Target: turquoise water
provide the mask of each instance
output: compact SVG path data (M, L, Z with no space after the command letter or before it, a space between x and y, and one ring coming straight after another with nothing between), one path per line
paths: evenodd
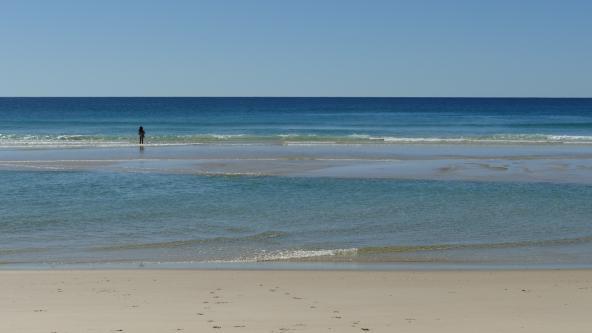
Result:
M309 260L375 262L452 262L591 264L592 236L592 186L565 184L458 182L276 177L213 177L189 175L94 172L39 172L5 171L0 173L3 190L0 195L2 221L0 225L1 257L4 263L179 262L253 262L275 260Z
M224 267L249 267L253 264L292 264L302 268L352 264L374 264L389 268L420 264L429 267L469 267L488 265L499 267L591 267L592 259L592 99L277 98L0 98L0 267L87 264L112 265L220 265ZM135 143L138 125L146 127L148 144L138 147Z

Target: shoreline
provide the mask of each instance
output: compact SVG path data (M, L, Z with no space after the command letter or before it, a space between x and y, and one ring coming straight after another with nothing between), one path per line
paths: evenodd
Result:
M475 262L471 263L451 262L370 262L289 261L255 262L155 262L139 261L137 262L100 262L78 263L0 263L0 272L21 271L100 271L104 270L127 271L173 271L178 270L189 271L311 271L328 272L332 271L355 272L390 272L421 271L432 272L447 271L469 272L476 271L537 271L574 270L592 270L592 264L586 263L499 263Z
M353 269L341 268L337 266L318 269L307 267L305 263L299 270L298 268L290 269L282 267L282 264L270 266L260 265L261 268L254 266L245 266L241 268L224 264L225 265L195 267L171 266L145 266L141 267L109 265L111 266L96 266L89 268L85 268L80 265L56 266L49 268L32 267L27 269L20 269L13 267L7 267L0 269L0 273L35 272L41 273L46 272L98 272L102 271L125 272L153 272L157 271L168 272L183 271L206 272L265 272L269 271L274 272L347 272L364 274L365 273L394 273L417 272L519 272L530 272L539 271L543 272L560 271L590 271L592 274L592 266L586 265L573 265L573 267L563 266L540 265L502 266L487 265L480 266L474 265L475 269L465 268L458 266L436 266L430 267L413 264L407 265L402 265L397 269Z
M10 332L239 332L390 332L394 331L419 332L498 332L502 331L543 332L589 332L589 305L592 301L592 270L454 271L304 271L190 270L100 270L36 271L0 271L0 309L0 330Z

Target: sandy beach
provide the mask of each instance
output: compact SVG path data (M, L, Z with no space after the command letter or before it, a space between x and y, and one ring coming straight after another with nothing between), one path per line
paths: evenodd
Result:
M0 271L0 332L290 332L589 332L592 325L589 314L592 297L592 270L504 271L239 271L217 270L113 270L49 271Z

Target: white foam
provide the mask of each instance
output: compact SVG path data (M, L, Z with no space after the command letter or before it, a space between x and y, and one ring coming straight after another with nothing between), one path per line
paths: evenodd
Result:
M308 250L292 250L270 251L272 252L263 251L258 255L230 260L212 261L213 262L230 262L243 263L256 262L279 261L322 257L346 255L355 255L359 249L356 248L350 248L346 249L330 249Z
M330 136L325 137L314 134L283 134L264 136L252 136L248 134L211 134L192 135L171 137L169 136L153 136L145 146L173 146L211 144L215 143L222 144L232 144L275 143L278 139L286 145L339 145L373 143L412 144L419 144L423 143L430 144L592 144L592 136L580 135L514 134L499 134L476 137L407 137L385 136L373 136L365 134L353 134L340 137ZM73 148L96 147L102 148L133 147L138 145L133 137L107 137L79 135L74 134L68 135L46 136L0 134L0 148Z
M211 137L217 139L223 140L237 138L245 137L247 135L243 134L209 134L204 136L209 137ZM190 138L189 136L188 138Z

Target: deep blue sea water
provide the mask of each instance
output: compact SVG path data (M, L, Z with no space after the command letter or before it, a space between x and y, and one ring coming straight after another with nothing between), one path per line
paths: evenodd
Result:
M136 128L142 124L147 130L147 143L159 144L219 142L279 142L292 141L333 142L501 142L555 142L592 143L592 99L442 98L0 98L0 146L13 145L89 145L93 144L116 145L136 143Z
M592 185L581 177L592 172L592 99L294 98L0 98L0 264L113 263L165 262L170 263L301 261L397 264L414 263L445 265L592 266ZM345 165L314 176L276 176L229 172L225 163L230 160L251 171L266 168L313 171L323 167L310 162L341 163L368 158L383 160L395 156L389 163L398 164L401 154L415 158L418 167L430 158L441 161L444 155L464 156L463 165L487 164L482 168L491 174L508 173L506 178L471 180L472 174L455 180L372 177L378 168L357 170L354 177L343 177ZM140 151L135 148L137 126L146 127L148 144ZM538 176L536 166L532 161L544 166L547 182L523 181L522 175ZM192 172L196 162L207 166L210 173ZM443 174L453 168L438 168ZM291 143L304 144L293 150Z

